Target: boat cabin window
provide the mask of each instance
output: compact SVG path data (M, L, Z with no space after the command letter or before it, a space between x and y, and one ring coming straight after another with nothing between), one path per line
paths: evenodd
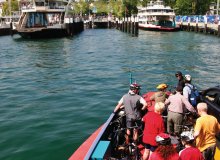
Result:
M45 6L45 0L36 0L35 3L36 6Z
M44 6L44 2L35 2L36 6Z

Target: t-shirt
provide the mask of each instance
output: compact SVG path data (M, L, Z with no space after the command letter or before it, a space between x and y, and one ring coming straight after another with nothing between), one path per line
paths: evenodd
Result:
M154 152L150 155L149 160L164 160L166 159L162 158L156 151ZM176 153L172 155L166 160L179 160L179 156L178 153Z
M158 92L157 92L150 97L150 100L155 100L155 102L163 102L164 104L165 100L168 96L165 92L161 91L160 91Z
M177 88L179 86L183 88L185 87L185 83L183 79L181 79L178 81Z
M143 137L143 141L145 144L149 144L153 146L157 146L156 140L155 139L158 134L161 133L165 132L164 122L163 119L160 114L156 113L151 111L152 112L149 112L143 117L144 125Z
M119 103L123 104L125 109L126 117L127 120L130 120L135 119L133 120L141 119L141 108L138 108L137 103L138 101L142 104L144 105L146 103L144 99L139 95L135 94L131 92L130 92L126 94L120 99Z
M198 149L194 147L189 147L187 148L186 148L180 151L179 156L180 154L180 160L204 160L204 159L199 149Z
M195 128L195 132L197 131L201 131L196 139L196 145L198 149L202 152L209 147L214 145L216 144L216 140L215 136L219 131L219 125L217 119L213 116L209 115L206 115L199 117L196 122Z

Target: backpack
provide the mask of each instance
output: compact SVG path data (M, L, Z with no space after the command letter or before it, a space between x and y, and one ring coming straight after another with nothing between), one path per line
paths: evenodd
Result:
M190 89L191 90L191 94L189 96L189 102L190 102L192 106L196 107L199 101L200 95L199 97L199 93L195 86L193 84L193 87L191 87L188 85L187 85Z

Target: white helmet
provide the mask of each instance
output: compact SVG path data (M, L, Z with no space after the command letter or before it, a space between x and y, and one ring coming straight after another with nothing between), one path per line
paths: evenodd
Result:
M194 137L192 131L185 131L180 134L182 135L180 135L182 140L189 142L189 141L193 141L194 139Z
M187 74L184 76L185 80L190 81L191 81L191 76L188 74Z

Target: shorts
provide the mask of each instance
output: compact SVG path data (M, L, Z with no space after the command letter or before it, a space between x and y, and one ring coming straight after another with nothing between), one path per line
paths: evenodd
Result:
M149 144L145 144L144 142L144 145L145 149L148 149L153 152L156 150L157 146L153 146Z
M126 127L129 128L137 128L141 126L141 120L126 120Z

